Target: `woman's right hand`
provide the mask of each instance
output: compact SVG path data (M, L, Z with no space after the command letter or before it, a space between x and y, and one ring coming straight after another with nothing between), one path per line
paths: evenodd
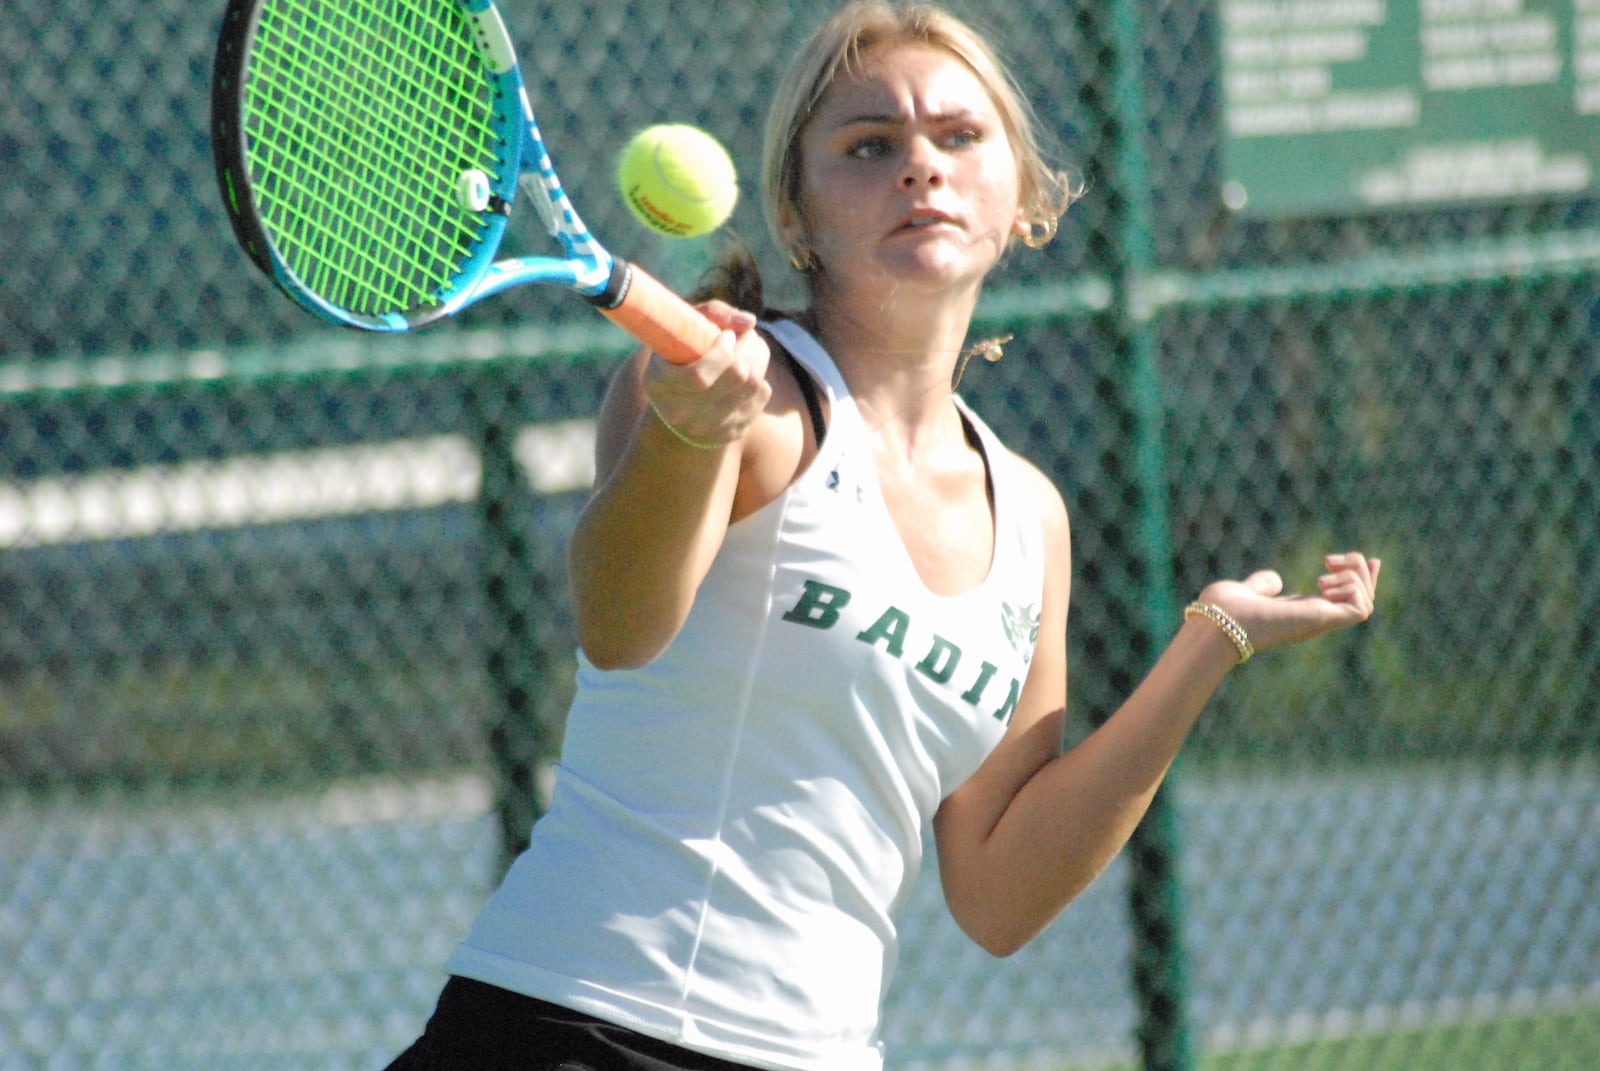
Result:
M695 362L679 366L653 355L644 369L641 384L647 406L682 445L705 449L720 448L737 442L765 411L772 392L766 374L770 353L765 339L755 330L756 316L719 301L710 301L697 307L723 331L715 346Z

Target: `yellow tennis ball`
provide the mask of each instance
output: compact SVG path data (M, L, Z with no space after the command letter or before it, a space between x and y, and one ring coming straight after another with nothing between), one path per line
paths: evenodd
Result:
M711 134L688 124L660 124L643 129L630 140L620 155L616 176L624 199L633 214L645 225L667 237L688 238L705 235L720 226L731 215L738 197L737 173L727 151Z

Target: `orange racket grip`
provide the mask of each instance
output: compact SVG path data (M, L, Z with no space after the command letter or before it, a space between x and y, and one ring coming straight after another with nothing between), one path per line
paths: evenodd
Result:
M627 263L618 258L607 292L616 295L612 301L598 300L594 302L603 314L661 356L676 364L691 364L713 347L721 333L720 329L670 288L636 266Z

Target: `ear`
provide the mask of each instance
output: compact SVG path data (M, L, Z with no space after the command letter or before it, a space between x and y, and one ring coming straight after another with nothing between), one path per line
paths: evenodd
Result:
M806 243L806 232L797 210L790 200L786 198L778 205L777 217L780 231L787 246L791 249L801 248Z
M805 230L798 226L787 226L782 228L784 251L796 269L804 272L811 270L816 266L816 257L807 240Z
M1026 239L1032 234L1033 228L1032 222L1026 218L1026 211L1020 207L1011 229L1012 234L1017 238Z

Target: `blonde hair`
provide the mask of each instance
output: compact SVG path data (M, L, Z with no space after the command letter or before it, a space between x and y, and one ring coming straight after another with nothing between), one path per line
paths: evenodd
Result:
M1055 235L1060 217L1077 194L1070 176L1048 163L1037 133L1037 122L1030 104L983 36L969 24L933 4L890 0L852 0L826 20L801 49L778 84L768 114L762 160L763 203L768 227L779 247L792 257L805 255L792 247L780 222L785 214L799 218L799 139L814 107L836 79L858 66L863 56L876 49L902 44L928 45L951 53L968 66L991 96L1018 162L1020 204L1030 232L1022 241L1036 248L1047 244Z

